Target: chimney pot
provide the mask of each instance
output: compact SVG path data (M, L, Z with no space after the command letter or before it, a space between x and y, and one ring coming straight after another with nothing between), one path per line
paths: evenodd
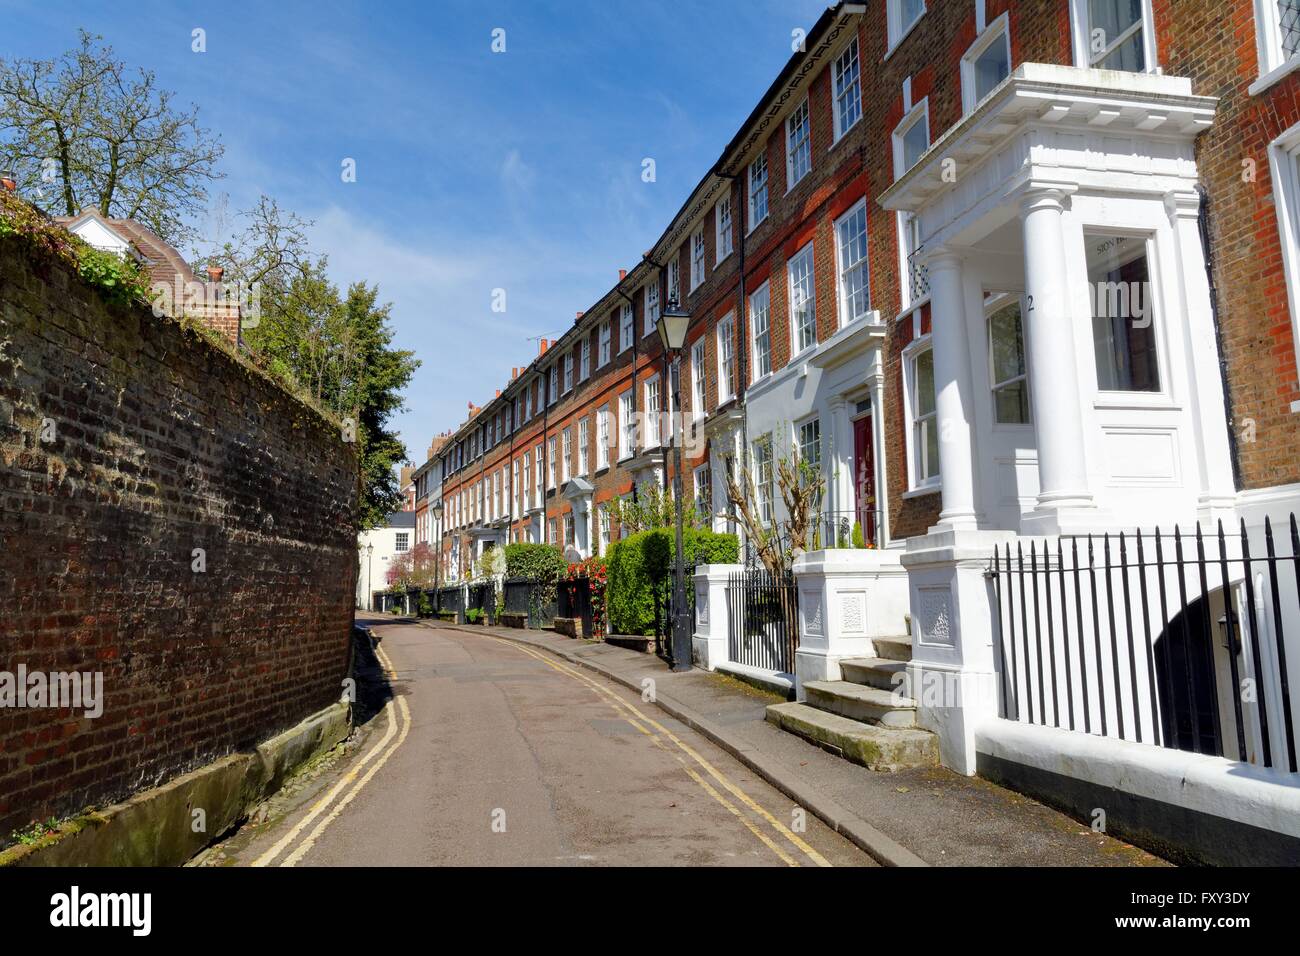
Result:
M576 319L580 320L583 317L584 313L583 311L577 311L576 314Z
M619 282L623 281L626 277L627 273L627 269L619 269Z

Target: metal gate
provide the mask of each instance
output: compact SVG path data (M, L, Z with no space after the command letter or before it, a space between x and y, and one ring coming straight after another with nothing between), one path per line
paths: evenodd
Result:
M729 659L733 662L765 670L790 674L794 673L794 657L798 642L798 605L797 590L792 572L777 576L766 570L758 569L729 575L727 591L727 608L729 623Z
M557 589L557 617L573 618L581 620L583 635L588 638L593 637L593 618L590 580L584 576L559 582Z

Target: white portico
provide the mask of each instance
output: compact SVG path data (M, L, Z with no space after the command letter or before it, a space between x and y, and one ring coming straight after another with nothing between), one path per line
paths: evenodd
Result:
M1211 123L1215 99L1193 95L1188 79L1025 63L968 118L947 133L881 198L882 206L913 213L930 285L935 406L942 493L940 528L1007 530L1037 535L1211 519L1229 513L1234 499L1224 405L1201 239L1193 139Z
M881 198L882 205L914 217L912 257L928 270L932 334L908 347L913 356L926 349L925 370L933 369L933 402L910 405L934 417L922 430L908 422L909 443L925 440L927 456L937 450L942 506L937 526L910 541L901 561L908 571L913 645L909 684L920 699L917 722L938 734L944 764L974 773L978 729L997 716L994 596L986 574L994 545L1020 535L1053 536L1209 521L1232 514L1234 495L1225 410L1204 254L1198 231L1200 207L1193 140L1212 121L1215 99L1193 95L1187 78L1025 63L965 119L931 147ZM914 392L929 382L906 369L904 387Z

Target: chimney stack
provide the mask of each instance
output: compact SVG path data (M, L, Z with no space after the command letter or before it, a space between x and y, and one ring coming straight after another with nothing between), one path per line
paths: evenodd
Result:
M207 273L211 282L218 283L222 281L224 270L222 266L213 264L207 267Z
M539 342L539 357L545 354L551 344L548 339L542 338Z
M0 171L0 188L7 192L16 192L16 178L14 173L9 170Z
M581 320L581 319L585 313L582 311L577 311L576 314L576 320Z

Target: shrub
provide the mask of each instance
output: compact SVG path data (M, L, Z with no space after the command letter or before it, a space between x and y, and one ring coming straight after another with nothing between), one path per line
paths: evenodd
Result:
M466 619L468 623L475 624L479 623L483 616L483 610L479 608L470 608L465 613Z
M658 528L637 533L611 545L608 558L608 580L605 598L610 632L637 635L653 633L655 590L660 590L661 606L666 606L667 585L670 580L675 560L675 533L672 529ZM739 542L735 535L685 528L683 536L683 552L687 564L736 563L739 555Z
M514 543L506 546L504 550L506 563L505 573L508 578L523 578L553 585L567 570L568 564L560 550L552 545L537 543Z

